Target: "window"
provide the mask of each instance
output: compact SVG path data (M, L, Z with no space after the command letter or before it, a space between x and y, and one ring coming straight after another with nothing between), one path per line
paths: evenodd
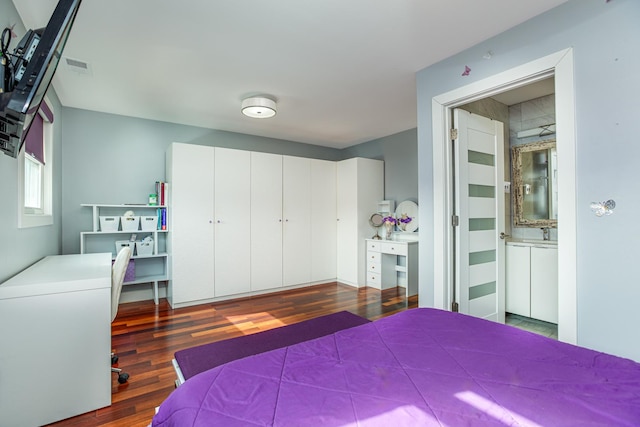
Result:
M52 210L52 153L53 135L52 131L53 115L49 107L44 101L38 114L34 119L18 159L19 163L18 171L19 175L19 201L18 205L19 213L18 217L19 221L18 227L22 228L49 225L53 223Z
M34 157L26 153L24 154L24 193L24 205L25 213L32 214L43 214L43 173L44 165Z

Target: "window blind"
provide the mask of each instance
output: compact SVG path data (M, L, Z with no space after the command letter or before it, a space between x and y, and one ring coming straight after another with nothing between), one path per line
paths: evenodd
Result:
M31 126L25 140L25 151L43 165L45 164L44 153L43 133L44 129L44 120L41 114L36 114L33 119ZM44 100L40 107L40 111L46 118L47 122L53 122L54 117L52 112Z

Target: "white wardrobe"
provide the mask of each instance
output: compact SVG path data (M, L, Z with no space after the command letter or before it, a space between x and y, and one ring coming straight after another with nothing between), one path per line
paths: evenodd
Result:
M337 241L337 273L338 281L354 286L366 286L366 244L365 239L370 238L375 234L375 230L368 223L370 216L377 211L378 203L384 199L384 166L382 161L363 158L354 158L338 162L337 167L337 179L338 183L337 196L337 214L338 220Z
M358 248L365 241L359 238L373 232L368 224L368 219L383 198L383 162L369 159L353 159L337 162L223 148L174 143L167 150L167 181L171 183L168 250L171 255L168 300L172 307L180 307L228 298L245 296L288 288L337 281L364 287L365 258ZM362 280L353 277L353 272L362 270ZM341 245L355 249L354 254L341 249ZM339 268L349 273L343 279ZM366 203L361 192L371 199ZM356 197L356 204L350 199Z

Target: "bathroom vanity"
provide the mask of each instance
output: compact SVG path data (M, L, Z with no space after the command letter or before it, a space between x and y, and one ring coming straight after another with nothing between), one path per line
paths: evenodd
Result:
M512 239L506 243L506 312L541 320L552 323L558 324L558 258L557 241L518 239Z

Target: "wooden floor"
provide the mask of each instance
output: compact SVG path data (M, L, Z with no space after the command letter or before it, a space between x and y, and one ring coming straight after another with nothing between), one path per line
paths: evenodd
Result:
M149 424L157 407L174 389L175 374L171 362L175 352L186 348L270 329L345 310L369 319L374 320L410 308L417 307L417 297L404 298L404 288L400 288L401 294L393 288L382 292L370 288L358 289L334 283L263 296L225 302L207 304L181 309L172 309L164 299L157 306L151 301L121 304L117 317L112 326L112 345L119 357L118 365L131 375L129 382L123 385L118 384L115 374L112 379L112 406L55 423L51 426L102 426L143 427Z

